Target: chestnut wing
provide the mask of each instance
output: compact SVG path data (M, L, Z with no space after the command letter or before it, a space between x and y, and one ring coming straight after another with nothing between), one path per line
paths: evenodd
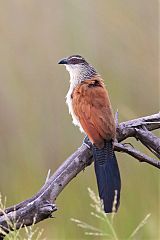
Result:
M103 84L96 85L90 84L89 80L84 83L83 83L76 88L73 93L73 109L75 113L78 118L83 129L88 136L92 143L93 143L98 147L103 147L104 143L104 139L110 140L114 138L115 134L115 125L113 116L110 102L107 91L105 88Z

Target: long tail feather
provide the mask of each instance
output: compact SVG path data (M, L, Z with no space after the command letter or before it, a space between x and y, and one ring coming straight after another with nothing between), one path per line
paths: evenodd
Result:
M119 170L117 160L114 152L113 147L112 141L109 142L105 142L105 146L101 149L100 149L95 146L93 146L93 150L94 164L98 187L100 199L102 199L103 200L104 210L107 214L118 209L120 202L120 198L121 182ZM116 199L116 202L113 201ZM115 209L115 210L113 208L114 205Z

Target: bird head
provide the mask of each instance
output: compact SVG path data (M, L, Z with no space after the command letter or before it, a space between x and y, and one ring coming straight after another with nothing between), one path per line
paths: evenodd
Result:
M70 75L71 79L79 79L77 80L82 81L86 79L90 78L96 74L96 71L82 56L78 55L73 55L62 59L57 63L65 65L66 68Z
M84 58L82 56L78 55L74 55L61 59L58 63L58 64L71 65L80 65L83 64L81 65L88 64Z

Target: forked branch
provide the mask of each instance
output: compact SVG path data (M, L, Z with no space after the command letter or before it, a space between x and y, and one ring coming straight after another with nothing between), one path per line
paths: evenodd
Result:
M89 141L89 147L84 144L73 153L57 170L45 183L43 187L32 197L18 204L0 211L0 224L1 230L0 235L0 239L4 238L5 234L8 234L10 230L13 230L13 226L18 229L26 225L27 226L37 223L47 218L51 217L53 212L57 210L55 204L53 204L60 193L71 180L81 171L86 167L92 163L92 146ZM151 132L152 131L160 128L160 113L158 113L153 115L136 119L118 124L117 125L117 141L114 145L115 151L125 152L135 158L132 158L141 162L145 162L157 168L160 168L160 161L157 159L160 155L160 139ZM132 146L125 144L119 143L122 141L130 137L133 137L140 141L144 145L153 152L156 158L152 158L144 154L137 150Z

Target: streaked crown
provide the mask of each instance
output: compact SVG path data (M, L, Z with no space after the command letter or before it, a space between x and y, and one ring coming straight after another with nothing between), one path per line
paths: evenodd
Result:
M80 64L88 64L84 58L82 56L78 55L72 55L63 59L58 62L60 64L69 64L67 65L71 64L73 65Z

